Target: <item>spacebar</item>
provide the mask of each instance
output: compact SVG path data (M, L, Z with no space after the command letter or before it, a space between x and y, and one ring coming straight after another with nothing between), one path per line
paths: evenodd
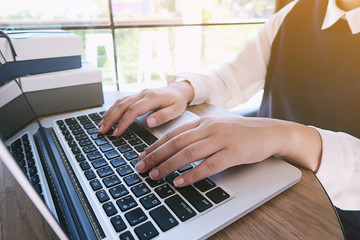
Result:
M177 189L180 193L186 200L190 202L190 204L196 208L199 212L202 212L209 208L213 206L210 202L193 187L191 186L185 186L187 187L177 188Z

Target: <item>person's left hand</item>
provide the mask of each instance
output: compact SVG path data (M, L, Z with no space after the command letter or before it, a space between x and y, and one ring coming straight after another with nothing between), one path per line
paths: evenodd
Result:
M154 180L158 180L192 162L206 158L205 160L196 167L177 177L174 181L175 186L180 187L188 185L235 165L252 163L262 161L270 156L279 152L281 147L274 131L279 124L276 120L257 118L247 118L239 116L208 116L199 118L195 121L185 124L171 131L148 148L140 155L136 170L140 172L146 172L151 170L150 177Z

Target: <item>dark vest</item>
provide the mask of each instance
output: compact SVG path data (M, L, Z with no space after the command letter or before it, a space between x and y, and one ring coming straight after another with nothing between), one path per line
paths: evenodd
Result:
M286 17L277 34L272 46L270 59L267 71L263 100L257 116L288 120L335 131L345 132L360 138L360 34L353 35L346 21L340 19L332 28L321 30L327 6L327 0L300 0Z
M282 119L331 130L345 132L360 138L360 34L353 35L346 21L340 19L332 28L325 30L321 30L327 6L327 0L300 0L286 17L277 34L272 46L270 59L267 71L263 100L257 116ZM336 208L342 223L347 239L360 239L360 211L343 211Z

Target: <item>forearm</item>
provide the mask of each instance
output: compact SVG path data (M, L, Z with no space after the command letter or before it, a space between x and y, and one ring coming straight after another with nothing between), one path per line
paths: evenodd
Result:
M278 120L278 129L280 145L280 149L278 155L284 157L289 161L300 166L307 168L311 170L316 173L319 168L321 160L322 152L322 142L321 137L317 130L313 128L304 125L291 122L283 121Z

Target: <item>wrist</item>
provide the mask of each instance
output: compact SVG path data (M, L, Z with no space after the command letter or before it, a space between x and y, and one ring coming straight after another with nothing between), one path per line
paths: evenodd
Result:
M175 82L174 82L169 85L170 87L175 88L186 100L188 105L193 99L194 97L194 90L190 82L186 80L183 81Z
M279 155L285 158L289 161L293 163L309 169L316 173L320 165L321 158L322 152L322 143L320 135L316 129L301 124L290 122L283 121L283 124L280 125L280 148Z

